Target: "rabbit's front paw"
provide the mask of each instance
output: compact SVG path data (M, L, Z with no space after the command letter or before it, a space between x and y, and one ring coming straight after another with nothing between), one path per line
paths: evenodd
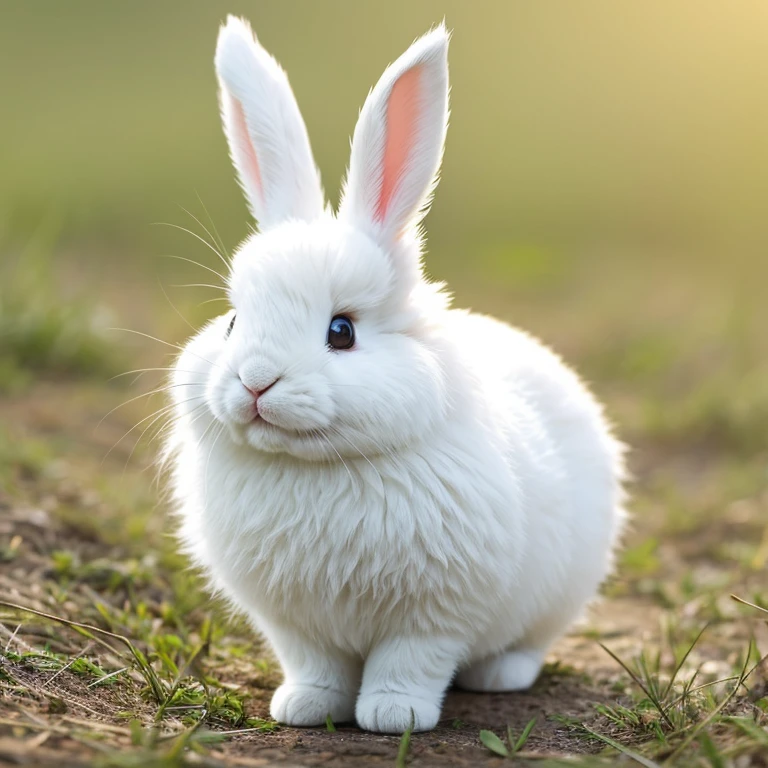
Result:
M413 731L425 731L433 729L437 724L440 713L439 702L429 699L419 698L409 694L386 692L374 692L360 696L357 703L356 717L358 724L362 729L382 733L402 734L413 725Z
M273 696L270 707L270 713L273 719L283 724L293 726L316 726L324 724L329 715L334 722L349 722L354 720L354 696L342 691L310 684L299 684L285 683L277 688Z

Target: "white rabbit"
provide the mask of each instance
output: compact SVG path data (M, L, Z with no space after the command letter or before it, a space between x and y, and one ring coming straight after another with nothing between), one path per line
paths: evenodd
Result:
M284 71L258 43L246 22L230 16L220 32L215 59L224 127L235 167L259 228L234 255L227 291L234 310L212 321L184 347L173 374L176 425L167 447L184 545L220 593L247 614L273 647L285 675L270 704L274 719L297 727L355 720L364 729L391 733L434 728L449 684L479 691L515 691L533 684L549 646L579 616L609 571L624 514L622 447L613 437L599 406L574 373L537 340L498 321L449 307L449 297L422 275L419 224L428 206L440 166L448 115L447 30L441 25L416 41L384 74L365 102L356 127L343 199L337 217L327 208L305 128Z

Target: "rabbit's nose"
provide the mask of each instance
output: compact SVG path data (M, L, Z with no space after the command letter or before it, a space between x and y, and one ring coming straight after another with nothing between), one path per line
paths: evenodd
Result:
M276 379L266 386L260 389L255 389L246 385L241 379L243 386L253 397L255 403L258 403L258 400L261 396L275 385L279 379Z

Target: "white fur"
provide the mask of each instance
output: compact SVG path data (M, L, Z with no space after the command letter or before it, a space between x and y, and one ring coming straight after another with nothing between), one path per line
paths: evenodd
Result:
M231 335L224 339L232 314L214 320L187 344L174 374L176 428L168 446L184 545L218 590L249 615L274 648L286 677L272 700L272 716L292 726L356 719L364 729L399 733L413 722L417 730L434 728L450 680L474 690L515 690L528 687L537 676L546 650L593 598L610 568L623 517L622 449L612 436L598 404L571 370L535 339L498 321L449 308L447 297L422 277L416 224L438 171L447 114L446 30L438 26L391 66L367 100L355 135L343 215L294 215L302 207L285 202L267 231L251 236L234 256L229 295L238 315ZM388 99L394 77L425 61L431 67L412 148L394 196L393 219L371 227L371 208ZM265 117L285 113L286 82L273 103L248 64L239 82L239 97ZM325 343L329 321L341 312L354 318L358 341L351 351L330 350ZM242 25L230 20L220 36L216 65L240 61ZM303 148L284 160L304 179L314 176L314 164ZM254 423L250 389L259 390L278 380L258 401L264 419Z
M419 39L394 63L388 67L364 104L354 132L349 170L339 214L340 219L349 222L391 245L405 227L416 224L426 213L435 187L443 152L448 116L448 78L447 55L449 36L444 26L439 26ZM414 129L415 139L408 173L402 176L384 220L376 221L375 210L382 183L382 163L386 134L386 110L389 96L400 77L415 67L419 68L423 85L419 107L419 118Z
M292 217L310 219L323 213L323 194L318 171L314 163L306 129L285 73L276 61L261 47L246 21L230 16L220 32L215 59L215 66L219 81L222 118L232 158L252 212L263 228ZM244 152L249 142L258 161L260 179L249 171ZM238 104L244 113L247 132L240 131L234 114Z

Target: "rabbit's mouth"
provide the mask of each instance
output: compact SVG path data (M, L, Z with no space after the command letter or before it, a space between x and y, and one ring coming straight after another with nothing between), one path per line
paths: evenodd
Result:
M279 425L258 413L254 417L245 427L246 439L252 434L256 436L271 435L277 437L281 437L292 440L306 438L311 434L310 431L290 428Z
M298 430L279 426L259 415L239 430L245 442L256 451L274 454L286 454L309 461L326 460L331 454L332 450L321 442L314 430Z
M278 425L266 418L261 413L257 412L252 419L246 426L246 431L250 431L254 428L260 430L269 430L288 435L298 434L295 431L287 429Z

